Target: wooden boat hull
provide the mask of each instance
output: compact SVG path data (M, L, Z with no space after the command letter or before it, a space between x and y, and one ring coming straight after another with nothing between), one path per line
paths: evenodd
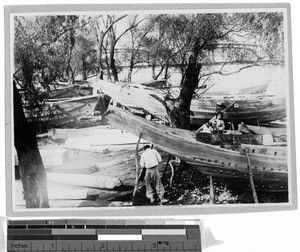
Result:
M167 120L164 118L168 117L166 110L162 103L157 100L150 95L153 91L137 88L131 86L126 83L117 84L111 83L102 80L98 80L93 83L95 89L99 89L103 94L110 96L114 100L124 106L128 108L134 113L144 115L148 113L164 121Z
M240 148L241 144L264 145L269 145L273 144L278 146L287 144L287 134L286 127L273 128L248 125L241 123L243 124L239 124L239 130L230 130L223 132L223 134L216 133L196 132L195 137L197 141L214 145L218 145L227 148L236 149Z
M40 123L44 124L49 127L53 127L61 125L79 120L81 118L87 118L91 117L96 109L99 102L99 95L91 95L93 96L88 96L75 98L64 100L52 102L46 102L40 115L35 115L37 116L32 115L32 111L25 111L25 115L27 116L29 122L34 123Z
M122 128L133 134L138 135L142 132L142 138L151 142L163 150L174 155L198 169L202 172L208 174L214 174L214 176L219 178L226 177L233 179L238 178L249 182L249 175L246 155L238 151L229 150L208 144L197 142L194 137L194 133L190 131L173 128L158 124L148 121L141 117L136 116L119 108L111 107L106 116L109 123L117 127ZM261 183L269 190L287 190L288 178L287 149L284 147L248 146L243 146L249 150L249 154L254 181Z
M260 85L254 86L246 88L239 90L239 94L261 94L265 93L268 87L268 84L262 84Z
M225 96L206 96L199 99L193 99L190 106L191 114L191 124L194 126L200 126L211 119L217 112L222 111L225 122L233 123L236 125L242 122L252 125L257 125L260 123L266 123L282 119L286 117L286 99L283 97L279 97L272 95L229 95ZM152 96L153 95L159 96L163 101L165 94L158 89L147 89L140 86L132 86L123 83L122 85L110 83L105 81L98 80L93 83L95 89L99 89L103 93L108 95L124 106L131 109L134 113L146 115L148 113L162 120L167 122L168 115L163 104Z
M73 86L69 86L61 88L53 89L48 92L47 93L48 98L52 99L69 98L75 97L78 96L80 89L81 88L77 85L71 85Z
M246 124L254 125L258 125L260 123L265 123L274 121L282 119L286 117L286 99L282 97L283 98L272 96L266 96L251 96L250 98L246 98L242 96L214 97L205 97L198 100L192 100L191 107L191 111L194 113L191 117L191 124L196 125L201 125L210 120L217 112L221 112L227 110L223 114L223 119L228 122L238 124L242 122Z
M93 93L93 88L88 86L76 85L69 85L71 86L62 87L50 90L51 91L47 92L47 97L50 99L62 99L66 98L68 99L76 97L92 95Z
M260 135L271 135L273 138L274 142L287 142L287 128L283 125L282 125L275 127L264 127L249 125L244 125L247 127L244 127L246 131L246 132L255 134Z
M239 148L241 144L242 143L247 144L251 144L262 145L263 143L263 135L242 134L240 135L232 134L228 134L208 133L199 132L195 134L195 137L197 141L209 144L221 146L229 145L233 148Z

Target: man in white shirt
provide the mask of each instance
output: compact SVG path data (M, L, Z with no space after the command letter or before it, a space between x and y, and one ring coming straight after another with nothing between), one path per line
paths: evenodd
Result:
M164 199L164 188L160 178L160 175L157 166L162 160L160 155L155 149L151 149L149 145L144 146L145 151L141 156L140 163L141 168L146 168L145 183L146 181L146 197L149 198L151 203L155 202L153 186L156 190L156 192L160 200L160 203L164 203L168 201Z

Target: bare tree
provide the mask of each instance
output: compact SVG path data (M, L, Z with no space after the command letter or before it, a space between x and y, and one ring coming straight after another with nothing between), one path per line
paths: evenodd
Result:
M115 82L119 81L117 68L116 65L115 54L116 50L116 46L119 40L128 32L136 28L143 20L144 19L139 20L137 19L138 15L135 15L129 22L128 27L119 34L117 35L116 27L113 25L111 26L108 35L109 33L109 51L110 51L109 55L110 69ZM112 16L108 18L110 24L115 23L114 20L115 18L116 17Z
M103 79L104 69L103 60L102 62L103 56L103 51L104 39L107 34L114 24L126 17L128 15L124 15L117 17L117 18L113 16L113 19L109 14L106 18L101 15L99 16L95 17L90 17L89 19L92 26L95 30L96 31L97 49L97 57L98 73L98 77L99 79Z

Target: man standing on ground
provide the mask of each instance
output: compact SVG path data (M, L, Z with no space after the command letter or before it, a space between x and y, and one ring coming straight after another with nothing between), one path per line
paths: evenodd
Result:
M141 168L146 168L146 173L145 177L146 185L146 197L151 200L149 201L153 204L155 200L153 187L155 188L161 204L166 202L168 201L164 199L164 188L160 178L160 175L157 166L162 160L160 155L155 149L151 149L149 145L144 146L145 151L141 156L140 163Z

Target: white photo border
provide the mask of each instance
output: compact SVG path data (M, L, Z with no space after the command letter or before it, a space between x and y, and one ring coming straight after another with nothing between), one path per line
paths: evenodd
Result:
M61 217L76 216L100 217L151 216L197 215L206 214L237 213L291 210L297 208L296 156L295 141L294 97L293 88L292 53L290 5L285 3L277 3L271 4L268 3L264 4L145 4L85 5L42 5L6 6L5 9L5 74L5 109L6 113L5 117L6 147L6 197L7 215L13 217L36 217L57 216ZM271 11L283 11L285 20L285 53L285 62L287 66L288 88L287 118L288 120L288 139L289 195L288 193L289 202L285 203L258 204L198 205L172 206L122 207L88 208L44 209L34 209L16 210L14 206L13 197L13 180L14 176L13 161L13 110L12 87L12 67L13 63L12 58L13 54L11 20L11 17L15 15L43 15L48 14L50 15L68 13L75 14L99 11L108 12L122 12L151 11L151 13L161 13L167 11L177 13L180 11L195 13L195 11L208 12L246 12L254 12L258 10Z

